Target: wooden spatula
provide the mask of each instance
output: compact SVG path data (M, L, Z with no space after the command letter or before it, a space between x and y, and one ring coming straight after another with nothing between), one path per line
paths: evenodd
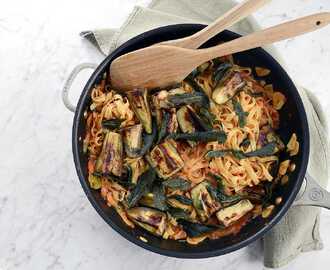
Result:
M330 20L330 13L324 12L304 17L263 30L242 37L211 48L195 50L171 46L153 46L126 54L114 60L110 67L110 74L111 82L114 88L122 90L129 90L140 87L147 88L165 87L181 81L195 68L201 64L214 58L243 51L297 36L309 32L316 30L329 24Z
M200 31L190 36L184 38L173 40L166 41L158 44L175 46L185 48L196 49L204 43L213 37L217 34L230 27L239 21L245 18L271 1L272 0L247 0L232 8L220 17L215 21Z

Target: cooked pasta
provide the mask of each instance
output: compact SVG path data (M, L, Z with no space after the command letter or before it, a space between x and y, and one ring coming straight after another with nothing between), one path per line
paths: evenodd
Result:
M197 244L206 239L215 239L236 233L252 219L257 217L268 218L277 205L282 202L282 197L272 198L272 191L288 181L288 175L296 168L289 158L299 153L299 141L294 133L286 146L276 132L280 125L279 111L286 103L286 96L279 91L275 91L273 85L254 78L252 68L237 66L230 55L210 61L197 68L179 85L171 89L152 90L142 89L133 89L124 95L118 92L104 79L91 90L91 103L85 114L86 124L86 132L83 144L84 151L88 157L88 178L91 188L98 190L108 206L114 208L128 227L139 226L151 233L165 239L184 240L191 244ZM270 70L258 66L255 72L261 77L269 76ZM280 163L279 153L287 158ZM148 241L145 237L140 241Z

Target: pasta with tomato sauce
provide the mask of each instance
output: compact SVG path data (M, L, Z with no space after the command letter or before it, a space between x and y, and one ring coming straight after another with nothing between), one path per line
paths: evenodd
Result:
M267 218L271 215L276 203L281 203L282 198L273 198L272 191L288 179L288 175L295 167L290 158L299 153L299 141L294 133L286 146L277 132L280 125L280 117L279 112L286 103L286 96L260 78L256 80L252 69L235 64L231 55L207 62L195 69L183 82L169 89L134 89L124 94L112 88L106 73L101 82L91 90L91 103L85 114L86 132L83 144L84 151L88 157L88 178L91 188L98 190L108 206L114 208L128 227L138 226L164 239L183 240L190 244L197 244L206 239L216 239L232 234L237 234L242 227L257 217ZM264 68L256 67L256 74L269 76L270 71ZM288 158L281 162L279 158L280 153Z

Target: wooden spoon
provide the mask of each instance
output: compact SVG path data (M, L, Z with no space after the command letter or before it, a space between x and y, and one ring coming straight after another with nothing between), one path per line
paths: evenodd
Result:
M195 68L201 64L214 58L243 51L297 36L309 32L316 30L329 24L330 20L330 13L325 12L304 17L244 36L234 40L209 48L196 50L183 48L172 46L153 46L135 51L124 55L114 60L110 67L110 76L112 85L115 89L126 90L130 90L136 88L148 88L165 87L180 82Z
M232 8L220 17L214 22L203 29L192 35L184 38L162 42L158 44L175 46L185 48L195 49L199 47L204 43L219 33L235 24L237 22L245 18L272 0L247 0Z

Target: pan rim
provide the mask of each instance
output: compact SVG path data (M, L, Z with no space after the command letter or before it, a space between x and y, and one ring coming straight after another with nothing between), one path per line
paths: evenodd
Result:
M304 128L302 133L303 147L301 150L304 157L301 164L299 172L296 179L296 183L293 188L288 198L284 203L283 206L269 222L269 223L253 235L239 242L230 245L224 248L209 251L195 252L182 252L164 249L153 246L140 240L136 237L128 233L128 230L122 228L114 222L111 219L105 212L93 196L90 188L83 174L83 169L80 160L78 127L80 120L83 116L84 111L82 106L85 100L88 96L88 92L95 83L95 81L117 54L123 52L129 45L141 42L146 38L155 35L163 35L170 31L179 31L185 28L198 31L198 29L206 26L199 24L176 24L161 27L145 32L129 40L119 47L102 61L90 77L85 86L80 96L74 116L72 134L72 150L77 174L82 187L88 199L99 215L103 218L106 223L127 240L147 250L163 255L179 258L205 258L218 256L235 251L248 245L260 238L281 220L292 204L299 191L300 187L302 183L307 169L309 153L309 133L307 117L299 92L289 76L279 63L267 52L261 48L257 48L267 59L267 61L271 61L281 69L287 77L292 89L292 94L297 106L298 113L301 119L301 124ZM231 31L226 30L230 35L239 36L239 35Z

